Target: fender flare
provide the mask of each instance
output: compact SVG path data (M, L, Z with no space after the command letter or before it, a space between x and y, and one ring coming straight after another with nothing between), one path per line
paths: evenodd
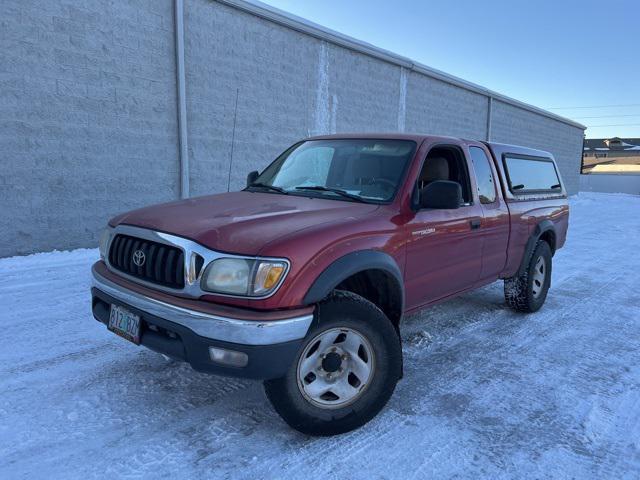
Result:
M403 277L399 267L394 259L386 253L376 250L361 250L344 255L331 263L315 280L304 296L303 303L307 305L318 303L325 298L344 280L355 274L367 270L381 270L389 274L396 280L401 292L401 309L404 309L404 286Z
M522 275L527 267L529 261L537 243L540 238L545 232L550 231L556 236L555 226L551 220L546 219L539 222L534 229L525 246L525 250L518 270L516 276ZM554 247L552 244L551 246L552 250Z

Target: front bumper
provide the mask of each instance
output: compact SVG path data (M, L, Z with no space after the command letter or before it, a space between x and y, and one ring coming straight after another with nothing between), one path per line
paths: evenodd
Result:
M176 359L186 361L196 370L224 375L262 379L278 378L284 375L293 361L313 319L313 314L309 313L296 317L265 321L249 320L227 317L171 304L125 287L109 279L96 263L92 269L93 278L92 295L92 309L95 319L107 325L111 304L122 306L141 317L141 345ZM245 353L248 357L248 364L242 368L223 365L212 361L209 355L209 347L221 348Z

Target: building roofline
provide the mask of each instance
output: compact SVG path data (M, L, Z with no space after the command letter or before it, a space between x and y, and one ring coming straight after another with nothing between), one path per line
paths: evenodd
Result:
M486 96L507 104L556 120L574 127L584 130L588 127L579 123L530 104L515 99L412 60L408 58L330 29L295 15L255 0L215 0L221 3L311 36L334 44L408 69L463 89Z

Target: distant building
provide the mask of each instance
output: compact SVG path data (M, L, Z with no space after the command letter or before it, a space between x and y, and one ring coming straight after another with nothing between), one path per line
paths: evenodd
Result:
M629 174L640 174L640 138L624 138L615 137L607 139L584 139L582 173L606 173Z

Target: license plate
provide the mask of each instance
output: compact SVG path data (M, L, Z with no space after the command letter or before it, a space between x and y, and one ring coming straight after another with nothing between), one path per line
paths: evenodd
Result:
M120 336L136 344L140 344L140 316L132 313L124 308L112 304L111 306L108 329Z

